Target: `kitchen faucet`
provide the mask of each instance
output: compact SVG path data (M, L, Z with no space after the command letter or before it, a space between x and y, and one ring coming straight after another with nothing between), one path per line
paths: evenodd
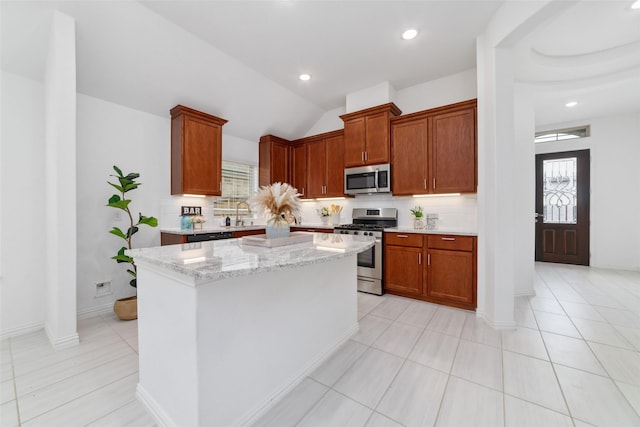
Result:
M236 208L236 213L235 226L239 226L244 225L243 222L243 218L242 220L239 216L239 209L241 205L247 206L246 207L248 212L251 212L248 203L244 201L241 201L237 203Z

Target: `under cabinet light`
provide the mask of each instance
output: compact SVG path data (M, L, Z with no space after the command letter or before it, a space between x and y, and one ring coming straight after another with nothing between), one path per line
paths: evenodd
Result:
M317 198L316 200L320 201L320 200L324 201L331 200L344 200L347 198L343 197L331 197L327 198Z
M459 196L462 194L458 193L445 193L443 194L423 194L413 195L414 198L437 197L450 197Z
M207 197L205 195L189 194L184 194L181 196L186 197L203 198Z

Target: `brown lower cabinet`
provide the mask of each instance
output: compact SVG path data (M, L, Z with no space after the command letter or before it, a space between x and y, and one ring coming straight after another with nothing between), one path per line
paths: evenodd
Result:
M477 239L473 236L445 235L434 234L428 235L409 233L384 233L384 258L385 292L392 294L475 311L477 304L477 262L476 257Z

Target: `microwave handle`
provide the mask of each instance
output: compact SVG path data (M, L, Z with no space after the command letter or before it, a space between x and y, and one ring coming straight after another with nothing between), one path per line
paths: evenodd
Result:
M379 171L377 167L375 170L375 187L376 191L378 190L379 186L379 184L378 175Z

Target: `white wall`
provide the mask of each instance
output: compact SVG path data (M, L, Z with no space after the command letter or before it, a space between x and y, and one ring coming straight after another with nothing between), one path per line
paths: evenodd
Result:
M43 327L45 308L44 300L45 284L44 266L45 262L45 253L43 237L45 233L44 219L48 213L45 203L44 166L44 95L42 83L21 77L10 73L2 72L1 77L2 92L1 127L2 146L1 183L2 213L1 217L2 239L2 285L0 290L1 312L1 337L23 333Z
M536 131L566 128L591 124L591 136L584 139L536 144L536 154L586 149L590 149L591 157L591 182L590 214L591 218L590 237L591 265L595 267L613 268L640 271L640 167L640 113L598 118L587 121L564 123L546 126Z
M132 201L130 206L136 222L139 211L146 216L160 217L161 200L170 193L170 119L149 114L78 93L78 156L77 185L78 207L77 217L78 265L77 279L78 297L78 311L80 315L87 315L94 311L110 310L115 299L136 294L134 289L128 285L130 278L126 271L125 264L118 264L111 258L125 242L107 232L115 225L126 231L129 225L125 212L105 206L110 196L117 191L107 184L114 172L111 166L116 165L122 169L123 173L140 172L141 187L126 194ZM160 245L159 229L142 226L134 238L134 247L147 247ZM113 294L96 298L95 282L111 281Z

